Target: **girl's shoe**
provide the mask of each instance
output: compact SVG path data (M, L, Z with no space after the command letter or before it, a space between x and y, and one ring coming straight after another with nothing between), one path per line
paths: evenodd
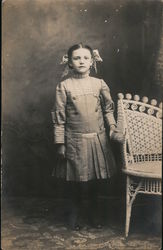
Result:
M94 222L90 224L92 225L91 226L94 228L98 229L102 229L103 227L101 223L98 223Z
M72 227L72 230L75 231L80 231L81 227L80 225L74 225L76 226Z
M89 220L89 224L92 228L101 229L102 229L103 225L102 227L102 223L99 222L101 221L95 220L91 220L93 219Z
M98 229L102 229L104 227L100 224L98 224L94 226L96 227L94 228Z

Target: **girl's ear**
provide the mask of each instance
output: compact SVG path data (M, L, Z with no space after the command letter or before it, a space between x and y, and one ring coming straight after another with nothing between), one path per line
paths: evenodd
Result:
M91 60L91 66L93 66L94 62L93 57Z
M72 64L71 60L68 60L68 65L71 69L72 68Z
M70 69L73 69L72 63L70 62L69 61L68 65Z

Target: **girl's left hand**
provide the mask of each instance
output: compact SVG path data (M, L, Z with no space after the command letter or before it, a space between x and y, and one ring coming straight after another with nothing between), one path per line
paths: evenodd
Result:
M118 131L115 127L115 129L110 129L110 139L113 140L117 141L121 143L124 143L125 139L125 134L123 134L119 129Z

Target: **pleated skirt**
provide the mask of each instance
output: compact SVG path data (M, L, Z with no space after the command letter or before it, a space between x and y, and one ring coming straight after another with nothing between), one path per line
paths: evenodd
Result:
M68 181L87 181L97 179L105 179L109 178L116 173L116 166L114 157L107 137L105 131L98 133L92 133L82 134L78 133L70 134L66 136L66 157L64 160L58 159L53 171L53 176L60 178L63 178Z

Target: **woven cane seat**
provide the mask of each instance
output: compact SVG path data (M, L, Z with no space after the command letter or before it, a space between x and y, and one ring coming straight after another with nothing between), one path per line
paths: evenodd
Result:
M123 169L123 172L130 175L143 177L156 178L160 178L161 180L162 172L162 166L161 161L155 161L151 162L140 162L128 165L127 169Z

